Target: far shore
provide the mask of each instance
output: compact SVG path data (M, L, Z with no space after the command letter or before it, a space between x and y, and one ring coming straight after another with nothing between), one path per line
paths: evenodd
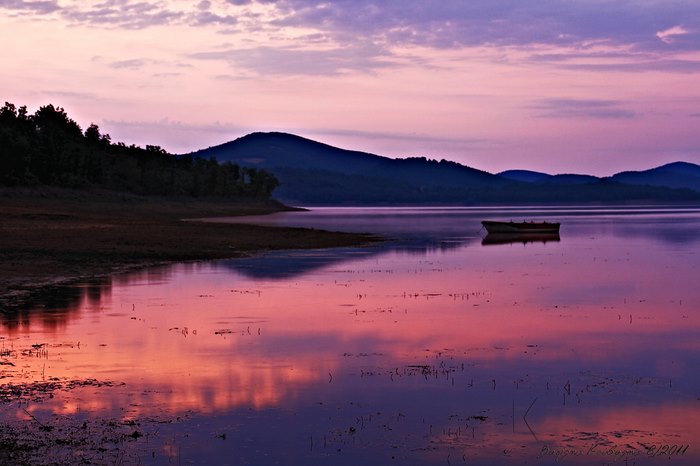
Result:
M382 240L374 235L324 231L315 229L272 227L250 225L185 221L181 219L226 216L260 215L283 211L297 210L273 201L233 202L219 199L165 198L148 198L109 192L97 192L50 189L15 189L3 188L0 192L0 313L31 304L33 297L47 287L69 284L126 271L170 263L242 257L269 250L362 246Z

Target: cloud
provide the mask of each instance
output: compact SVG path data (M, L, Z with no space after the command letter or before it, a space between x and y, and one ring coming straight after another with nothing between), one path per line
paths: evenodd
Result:
M323 135L351 137L369 140L396 141L407 142L433 143L448 144L459 144L463 146L480 146L492 144L494 141L484 138L451 138L432 136L426 134L410 133L385 132L373 131L352 130L333 128L315 128L317 129L309 128L307 131L311 133Z
M170 24L183 17L185 13L178 11L173 11L163 7L161 2L136 2L129 0L109 0L85 7L80 3L75 3L63 8L62 15L65 19L71 22L99 26L107 26L126 29L141 29L153 26Z
M632 73L647 72L692 73L700 72L700 61L686 58L673 58L673 56L667 56L662 53L652 52L647 53L641 52L618 50L582 51L573 49L564 51L547 53L535 53L528 56L525 61L530 64L538 64L576 71L607 72L628 72Z
M145 63L145 61L141 59L131 59L127 60L118 61L110 63L110 67L116 69L133 69L131 70L139 69L143 67Z
M41 92L44 94L63 98L74 98L94 100L100 100L101 98L96 94L92 92L69 91L67 90L49 90Z
M93 26L107 26L115 28L132 29L141 29L153 26L172 24L179 21L185 16L185 12L172 10L166 7L167 2L157 1L107 0L101 2L65 1L60 5L57 0L39 0L35 1L17 0L0 0L0 9L4 9L27 15L31 14L40 16L44 16L55 13L61 18L73 24L83 24Z
M205 0L198 3L196 7L197 11L193 12L188 15L190 24L196 26L222 25L231 26L238 24L238 17L231 15L221 15L210 11L212 6L211 1Z
M522 51L537 50L564 51L557 63L564 68L601 72L614 71L660 71L693 73L698 71L698 62L679 58L673 54L700 49L700 20L700 3L680 0L649 0L642 2L634 0L544 0L529 3L519 0L445 0L437 1L415 0L285 0L257 2L241 0L228 3L238 5L265 4L272 11L263 22L267 28L306 30L341 49L353 46L359 42L372 44L379 49L379 55L372 57L375 62L384 54L384 58L394 61L409 46L457 50L471 47L506 48L513 47ZM531 62L542 63L544 58L541 53L534 53ZM576 56L586 60L582 63L573 63L570 59ZM527 63L531 60L525 56L522 61Z
M310 27L332 32L338 40L362 37L394 44L409 44L442 48L482 45L521 45L534 44L567 45L580 44L586 41L604 39L616 44L633 45L642 49L654 49L658 47L658 24L700 23L700 3L677 0L654 0L641 2L630 0L539 0L535 2L524 2L520 0L444 0L431 2L423 0L390 0L382 2L371 0L281 0L275 3L279 18L274 23L285 26ZM693 41L685 45L697 49L700 43L697 36L693 36Z
M234 16L228 15L220 15L213 13L209 11L199 11L191 16L191 23L198 26L213 25L225 25L230 26L234 25L238 23L238 18Z
M669 46L678 49L700 50L700 19L700 2L680 0L541 0L534 1L510 0L314 0L204 0L197 2L167 2L160 0L105 0L99 3L65 0L59 5L58 0L0 0L0 8L42 14L57 12L73 22L133 29L175 23L199 27L241 25L254 29L278 30L289 27L310 30L330 36L340 45L347 46L359 40L388 46L413 45L440 48L449 48L488 45L524 45L541 44L561 46L580 45L593 40L605 40L617 45L629 45L641 50L660 50Z
M182 73L168 72L163 72L159 73L155 73L151 76L161 78L166 78L177 77L182 76Z
M326 49L306 49L291 47L272 47L264 46L252 48L202 52L190 54L190 58L202 60L216 60L228 62L232 68L260 74L271 75L338 75L353 70L360 70L366 72L372 72L378 69L399 66L387 58L391 55L380 48L365 44L357 46Z
M667 44L671 44L675 42L678 35L679 36L689 34L689 31L678 25L667 29L663 31L659 31L655 34L661 41Z
M40 14L47 14L52 13L61 9L56 0L35 1L15 0L0 0L0 7L9 10L14 10L20 12L30 12Z
M700 2L683 0L468 0L203 0L194 2L154 0L105 0L95 3L74 0L0 0L0 8L24 15L53 15L75 24L131 30L170 25L211 28L217 32L240 34L257 45L242 49L210 52L204 49L194 58L224 60L236 67L261 73L307 75L337 75L353 69L366 72L397 65L411 47L454 50L476 47L505 50L511 48L533 53L520 59L528 63L553 63L564 68L595 71L639 71L698 72L698 63L676 54L700 51ZM601 57L601 47L606 49L607 57ZM575 56L588 60L571 62Z
M613 119L627 119L635 117L635 113L622 107L622 102L613 100L589 99L573 99L561 98L559 99L544 99L536 102L530 107L538 111L537 117L548 118L580 118Z
M628 72L632 73L647 72L657 72L680 73L694 74L700 72L700 60L668 59L660 58L656 60L650 59L644 59L637 61L627 59L623 59L616 62L591 63L570 63L558 65L560 68L578 71L607 72Z

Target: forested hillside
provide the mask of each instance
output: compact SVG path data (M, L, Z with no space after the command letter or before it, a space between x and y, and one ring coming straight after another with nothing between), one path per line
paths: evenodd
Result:
M641 171L629 171L618 173L611 178L615 181L623 183L649 185L654 186L664 186L678 188L687 188L700 192L700 166L691 163L683 162L674 162L662 166L647 170Z
M85 131L60 108L49 105L41 107L33 114L28 114L26 106L18 107L7 102L0 110L0 186L26 186L49 185L71 188L100 188L146 195L245 198L268 198L279 183L269 172L255 168L242 167L230 162L219 162L212 158L205 159L189 155L171 155L159 146L149 145L144 148L122 143L112 143L110 135L101 133L97 125L91 124Z
M684 189L673 189L662 185L654 186L638 184L619 183L612 179L581 175L552 175L523 172L514 179L495 175L447 160L434 160L423 157L393 159L373 154L342 149L291 134L273 132L269 133L253 133L229 142L193 153L193 156L214 157L219 160L270 171L280 180L280 188L274 193L280 201L290 204L315 205L465 205L492 204L676 202L700 202L700 192Z

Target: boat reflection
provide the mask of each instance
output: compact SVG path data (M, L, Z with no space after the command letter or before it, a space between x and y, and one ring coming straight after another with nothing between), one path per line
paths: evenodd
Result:
M488 233L482 240L481 245L498 245L518 243L524 244L535 243L560 242L560 237L559 233Z

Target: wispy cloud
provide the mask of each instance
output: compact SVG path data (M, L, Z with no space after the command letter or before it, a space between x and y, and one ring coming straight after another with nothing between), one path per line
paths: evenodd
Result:
M558 99L547 99L539 100L530 106L537 111L537 116L545 118L582 118L625 119L634 117L635 113L624 108L621 102L613 100L587 99L573 99L562 98Z
M459 144L463 146L481 146L493 144L494 141L484 138L469 138L465 137L457 138L452 138L432 136L427 134L373 131L353 130L349 130L334 128L312 128L304 130L318 135L340 136L373 140L430 143L453 144Z
M677 25L663 31L659 31L655 34L661 41L667 44L673 44L679 36L688 35L690 32L681 26Z
M235 70L271 75L336 75L344 73L350 70L360 70L366 72L372 72L378 69L397 66L397 64L389 59L390 54L379 47L358 45L360 46L331 48L326 50L320 49L306 49L291 47L272 47L264 46L252 48L215 51L192 53L189 58L204 60L214 60L225 61Z
M685 32L700 24L700 3L677 0L663 0L640 2L629 0L540 0L536 2L480 0L443 0L439 2L420 0L391 0L384 2L369 0L281 0L275 3L280 17L275 22L279 25L316 28L332 32L337 40L362 37L389 43L402 43L443 48L491 44L496 45L548 44L553 45L569 45L604 39L616 44L633 45L641 49L658 49L658 24L668 24L665 37L678 37L679 29L673 29L676 25L688 22ZM688 41L674 41L676 45L697 48L700 44L698 35L685 34Z
M557 66L560 68L578 71L607 72L627 72L631 73L650 72L687 73L696 73L700 72L700 60L674 59L668 59L660 58L657 60L641 60L637 61L626 59L622 59L618 61L579 63L564 63Z
M264 3L275 12L265 18L256 18L255 24L262 22L269 28L307 30L315 31L307 37L318 37L341 50L354 47L358 42L372 44L378 52L370 61L379 64L382 57L391 60L390 54L399 54L398 49L413 47L460 50L471 47L506 48L563 51L557 67L604 72L658 71L692 73L698 72L700 63L676 54L700 49L700 3L680 0L653 0L642 2L630 0L539 0L535 3L516 0L443 0L436 2L421 0L391 0L380 2L373 0L298 0L256 1L239 0L231 3L240 6ZM526 62L541 63L545 57L540 52L521 59ZM321 60L335 69L335 60ZM310 43L299 37L298 43ZM577 55L582 60L572 62ZM271 57L275 53L268 49Z
M208 0L204 0L199 2L196 6L196 11L189 14L189 22L194 25L199 26L219 25L232 26L238 24L238 16L226 14L219 14L211 11L212 6L212 2Z
M376 0L223 0L192 2L167 2L160 0L106 0L97 3L67 0L0 0L0 8L19 12L39 14L58 13L71 22L129 29L137 29L167 24L187 24L194 27L232 27L275 30L294 28L312 31L330 38L341 46L348 46L359 40L389 46L413 45L438 48L542 44L556 46L579 46L591 41L607 41L611 44L631 46L639 50L700 50L700 2L681 0L648 0L643 2L632 0L541 0L534 2L515 0L389 0L380 2Z
M471 137L467 135L438 135L418 132L408 132L354 129L345 129L329 127L307 127L305 128L288 128L284 130L339 147L363 151L390 157L409 157L422 156L433 159L443 159L448 154L460 154L460 158L468 154L463 162L467 164L473 164L478 154L482 155L504 150L507 141L495 139L491 137Z
M63 89L47 89L45 90L35 90L31 92L31 95L40 97L42 99L47 99L45 103L51 103L63 107L62 102L69 101L87 101L91 102L102 101L106 101L106 98L94 92L69 90ZM60 101L55 100L60 98Z
M677 58L673 55L667 55L661 52L643 52L631 50L612 50L608 49L602 50L591 50L565 49L555 52L540 52L531 54L524 60L529 64L539 65L574 71L607 72L626 72L630 73L651 72L686 73L695 73L700 72L700 60L688 58Z
M111 68L118 69L129 69L133 70L142 68L146 62L141 59L127 59L129 60L124 60L113 62L110 65Z
M175 10L168 7L166 2L158 1L106 0L98 3L69 0L60 3L56 0L38 0L34 1L18 0L0 0L0 9L17 12L26 15L30 14L42 16L53 15L61 18L71 23L125 29L142 29L153 26L172 24L182 20L186 15L184 11Z
M160 2L151 2L124 0L108 0L98 4L84 6L80 3L74 3L62 9L62 17L70 22L113 27L125 29L141 29L153 26L170 24L183 17L183 12L169 9Z
M47 14L55 12L61 8L56 0L30 1L20 0L0 0L0 8L20 12L42 14Z

